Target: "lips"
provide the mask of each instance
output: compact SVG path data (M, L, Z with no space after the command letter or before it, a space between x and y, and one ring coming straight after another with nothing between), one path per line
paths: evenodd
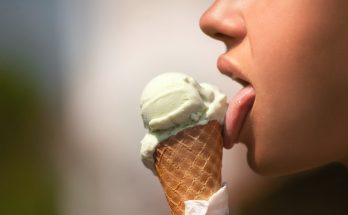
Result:
M236 60L232 58L230 58L226 55L222 55L218 58L217 62L217 66L220 72L236 81L237 82L244 86L247 86L250 82L247 76L241 71L240 66Z
M224 129L224 146L227 148L231 148L236 142L237 144L240 134L240 132L249 113L254 103L256 94L255 95L255 90L250 83L248 79L239 67L238 62L230 58L225 55L221 55L218 59L217 65L220 72L230 77L234 80L241 84L243 87L234 97L230 102L226 113Z

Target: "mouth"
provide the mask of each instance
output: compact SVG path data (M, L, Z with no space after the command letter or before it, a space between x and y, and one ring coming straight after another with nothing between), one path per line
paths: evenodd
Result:
M222 55L218 58L217 62L217 66L220 72L225 75L229 77L235 81L240 84L244 87L251 85L250 82L250 81L246 75L241 71L240 66L236 60L226 57L228 56Z
M248 115L252 109L255 99L256 95L255 90L248 78L243 74L239 68L238 63L233 61L232 59L228 59L224 56L220 56L217 63L218 68L220 72L228 76L238 83L242 85L242 89L236 94L230 102L226 113L223 133L224 137L224 148L231 148L234 144L238 142L240 133Z

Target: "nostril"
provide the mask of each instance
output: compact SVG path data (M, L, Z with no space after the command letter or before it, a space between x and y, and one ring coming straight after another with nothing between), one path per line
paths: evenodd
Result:
M217 33L219 32L215 33L214 33L212 37L217 40L219 40L226 43L229 43L231 39L232 38L227 35L222 33Z
M221 39L227 36L223 35L225 34L220 33L216 33L215 32L214 37L218 39Z

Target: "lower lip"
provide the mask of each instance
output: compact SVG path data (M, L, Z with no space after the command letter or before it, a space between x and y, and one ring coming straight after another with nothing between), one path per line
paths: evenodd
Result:
M255 91L253 87L249 85L243 88L237 93L229 104L226 114L225 120L224 133L224 145L226 148L230 148L237 142L239 137L240 131L244 123L246 118L252 107L255 100Z

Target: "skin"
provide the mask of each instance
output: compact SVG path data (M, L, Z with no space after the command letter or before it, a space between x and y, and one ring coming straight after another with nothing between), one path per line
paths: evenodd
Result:
M255 102L243 126L238 140L246 144L248 151L248 162L252 169L263 175L284 175L320 166L333 162L347 163L348 159L348 24L348 1L336 0L216 0L206 12L201 16L200 25L203 31L212 38L222 41L226 46L226 52L222 54L223 58L238 64L242 74L237 75L230 71L222 71L225 75L246 81L254 87L256 94ZM230 148L233 143L225 142L225 147Z

